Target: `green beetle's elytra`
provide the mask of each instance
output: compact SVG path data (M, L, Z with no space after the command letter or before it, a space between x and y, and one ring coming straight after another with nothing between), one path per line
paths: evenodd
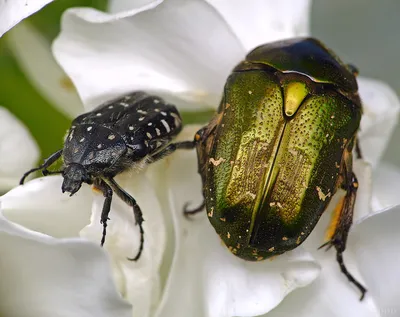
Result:
M199 168L203 184L203 191L208 218L218 234L232 253L247 261L259 261L292 250L302 243L312 231L338 188L346 190L346 196L336 209L325 245L335 247L339 264L342 271L361 292L363 298L366 290L346 269L342 256L351 224L358 183L352 169L352 151L357 141L356 137L362 114L362 108L357 85L355 68L343 64L336 55L314 38L298 38L263 45L250 52L244 61L237 65L227 80L219 109L210 123L199 131L195 137ZM186 213L194 213L201 210L202 206Z

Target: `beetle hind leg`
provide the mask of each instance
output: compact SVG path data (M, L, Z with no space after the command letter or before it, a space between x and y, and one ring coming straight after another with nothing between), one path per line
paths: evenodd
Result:
M349 231L352 224L354 208L358 186L358 182L356 176L351 170L352 165L351 148L346 150L344 154L344 160L340 177L341 177L342 181L341 187L346 190L346 195L336 207L333 216L331 225L328 231L327 242L319 248L326 247L328 248L335 247L336 251L336 258L342 272L348 279L352 283L361 291L361 300L363 299L367 290L364 286L355 279L347 269L344 263L343 257L343 253L346 247L346 243Z

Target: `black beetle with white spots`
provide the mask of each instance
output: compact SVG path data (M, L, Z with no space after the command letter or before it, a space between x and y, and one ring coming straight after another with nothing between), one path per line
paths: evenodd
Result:
M131 168L139 168L149 163L156 161L178 149L192 149L194 145L191 141L186 142L170 143L172 139L181 131L182 125L181 117L175 106L167 103L159 97L150 95L142 91L138 91L107 102L99 106L92 111L81 115L74 119L65 139L64 147L47 158L43 164L25 173L20 181L22 185L27 176L35 171L42 170L43 175L56 174L63 174L62 192L68 192L72 195L78 191L83 183L92 184L103 193L105 199L101 216L101 222L103 226L103 232L101 240L101 247L105 243L107 222L111 206L113 191L125 202L132 207L136 223L140 230L140 247L135 257L129 259L135 261L139 259L143 249L144 237L142 212L135 199L116 183L115 176ZM47 168L57 161L61 156L63 160L63 168L58 171L49 171Z

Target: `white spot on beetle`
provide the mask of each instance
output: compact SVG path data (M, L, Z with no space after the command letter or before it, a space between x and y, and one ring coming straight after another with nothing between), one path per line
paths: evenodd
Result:
M137 113L144 114L145 115L148 113L146 111L139 109L138 111L137 109Z
M103 148L102 147L102 144L98 144L97 147L99 149Z
M84 142L85 138L81 138L79 141L80 143Z
M121 105L125 107L128 107L129 105L129 104L124 102L120 102L120 106Z
M128 127L130 131L134 130L134 129L133 125L129 125L129 127Z
M145 139L144 143L147 148L148 146L148 141L146 140Z
M156 99L155 99L152 101L156 104L159 104L160 102L160 100Z
M167 116L167 113L163 111L159 112L164 116Z
M71 130L69 137L69 141L71 141L73 137L74 133L74 130Z
M112 105L108 106L108 109L113 109L114 107L115 106Z
M157 128L155 128L157 136L160 136L161 134L160 130Z
M92 126L89 126L87 129L87 131L91 131L92 130Z
M153 110L156 112L160 112L160 109L156 108Z
M215 166L219 166L222 162L227 161L223 158L221 157L217 160L213 159L215 158L211 158L210 157L209 162Z
M148 132L146 132L146 136L150 139L152 139L152 135Z
M110 134L108 137L109 140L111 140L115 139L115 135L114 134Z
M162 118L161 122L164 126L168 134L171 130L170 127L167 122L163 119Z
M103 114L99 112L100 113L96 113L96 116L101 116Z
M249 89L248 94L251 95L252 93L251 89L250 91Z
M146 117L141 117L140 116L139 121L143 121L145 118Z
M75 129L76 127L77 126L73 125L72 124L71 129Z
M179 126L179 125L181 121L180 117L175 113L171 112L170 114L174 119L175 126Z
M326 194L323 193L321 188L318 186L316 186L316 191L317 189L319 199L323 201L327 200L325 199L331 196L331 193L329 192Z
M152 126L152 122L150 122L149 121L148 126Z

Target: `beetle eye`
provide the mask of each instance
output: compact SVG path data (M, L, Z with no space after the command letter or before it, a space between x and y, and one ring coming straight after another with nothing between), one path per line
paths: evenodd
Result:
M137 143L137 144L128 145L129 149L131 149L132 153L135 157L139 157L141 158L147 155L148 153L148 148L144 145L146 144L141 143Z

